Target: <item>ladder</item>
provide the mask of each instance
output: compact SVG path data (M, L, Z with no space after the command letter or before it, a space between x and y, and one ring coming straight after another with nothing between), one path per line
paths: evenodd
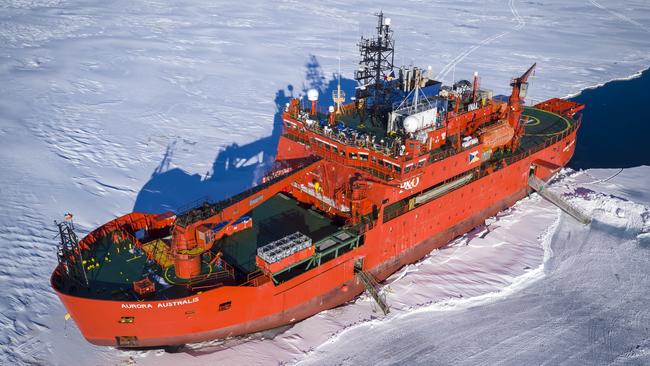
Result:
M547 190L544 182L532 174L529 177L528 182L529 186L543 197L583 224L588 225L592 220L590 217L577 208L572 205L562 198L554 193Z
M360 270L355 268L357 278L363 282L367 290L376 302L386 316L389 312L389 308L387 304L386 305L385 295L379 294L379 291L377 289L379 285L372 275L368 272Z

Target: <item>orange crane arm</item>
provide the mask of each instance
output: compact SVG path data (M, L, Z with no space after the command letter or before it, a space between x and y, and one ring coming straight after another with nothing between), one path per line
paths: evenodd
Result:
M520 121L521 115L523 109L521 105L522 98L521 97L521 89L522 85L526 84L528 79L533 72L536 66L535 62L524 74L517 78L513 79L510 85L513 87L512 92L508 102L508 117L507 117L509 124L513 127L515 134L512 143L512 150L514 151L518 148L522 130Z

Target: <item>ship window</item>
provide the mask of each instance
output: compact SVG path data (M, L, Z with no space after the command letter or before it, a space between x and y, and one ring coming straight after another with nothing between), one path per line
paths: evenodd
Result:
M355 153L349 153L349 158L351 159L355 159L356 161L357 157L357 154Z
M410 171L412 167L413 166L409 165L405 167L404 172L406 173L410 172Z
M371 156L371 161L376 164L377 163L377 159L373 156Z
M127 316L120 318L119 323L127 324L131 324L134 323L135 317Z
M424 165L424 160L420 161L419 160L417 167L420 168Z
M402 169L401 166L399 166L395 165L394 168L394 169L397 173L401 173Z
M340 151L341 156L345 157L345 151L343 150Z
M222 303L219 306L219 311L223 311L227 310L231 308L231 301L226 302Z
M116 336L116 341L118 346L137 346L137 337L135 336Z
M360 160L367 161L368 159L368 155L366 154L361 154L360 152L359 156Z
M328 150L329 152L330 148L330 145L326 144L325 146L326 150Z
M335 154L338 153L338 150L336 146L333 146L332 149Z

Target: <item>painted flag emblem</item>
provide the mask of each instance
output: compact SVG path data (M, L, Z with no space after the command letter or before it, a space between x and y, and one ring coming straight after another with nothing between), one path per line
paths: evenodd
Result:
M479 156L478 151L472 151L474 152L470 152L468 157L469 163L470 164L472 164L476 162L480 161L480 157Z

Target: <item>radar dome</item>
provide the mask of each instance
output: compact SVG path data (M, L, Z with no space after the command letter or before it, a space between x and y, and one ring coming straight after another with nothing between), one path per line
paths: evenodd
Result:
M403 124L404 128L407 133L412 133L416 131L418 126L418 119L414 116L409 116L404 119Z
M314 89L309 89L307 93L308 100L311 101L317 101L319 96L318 90Z

